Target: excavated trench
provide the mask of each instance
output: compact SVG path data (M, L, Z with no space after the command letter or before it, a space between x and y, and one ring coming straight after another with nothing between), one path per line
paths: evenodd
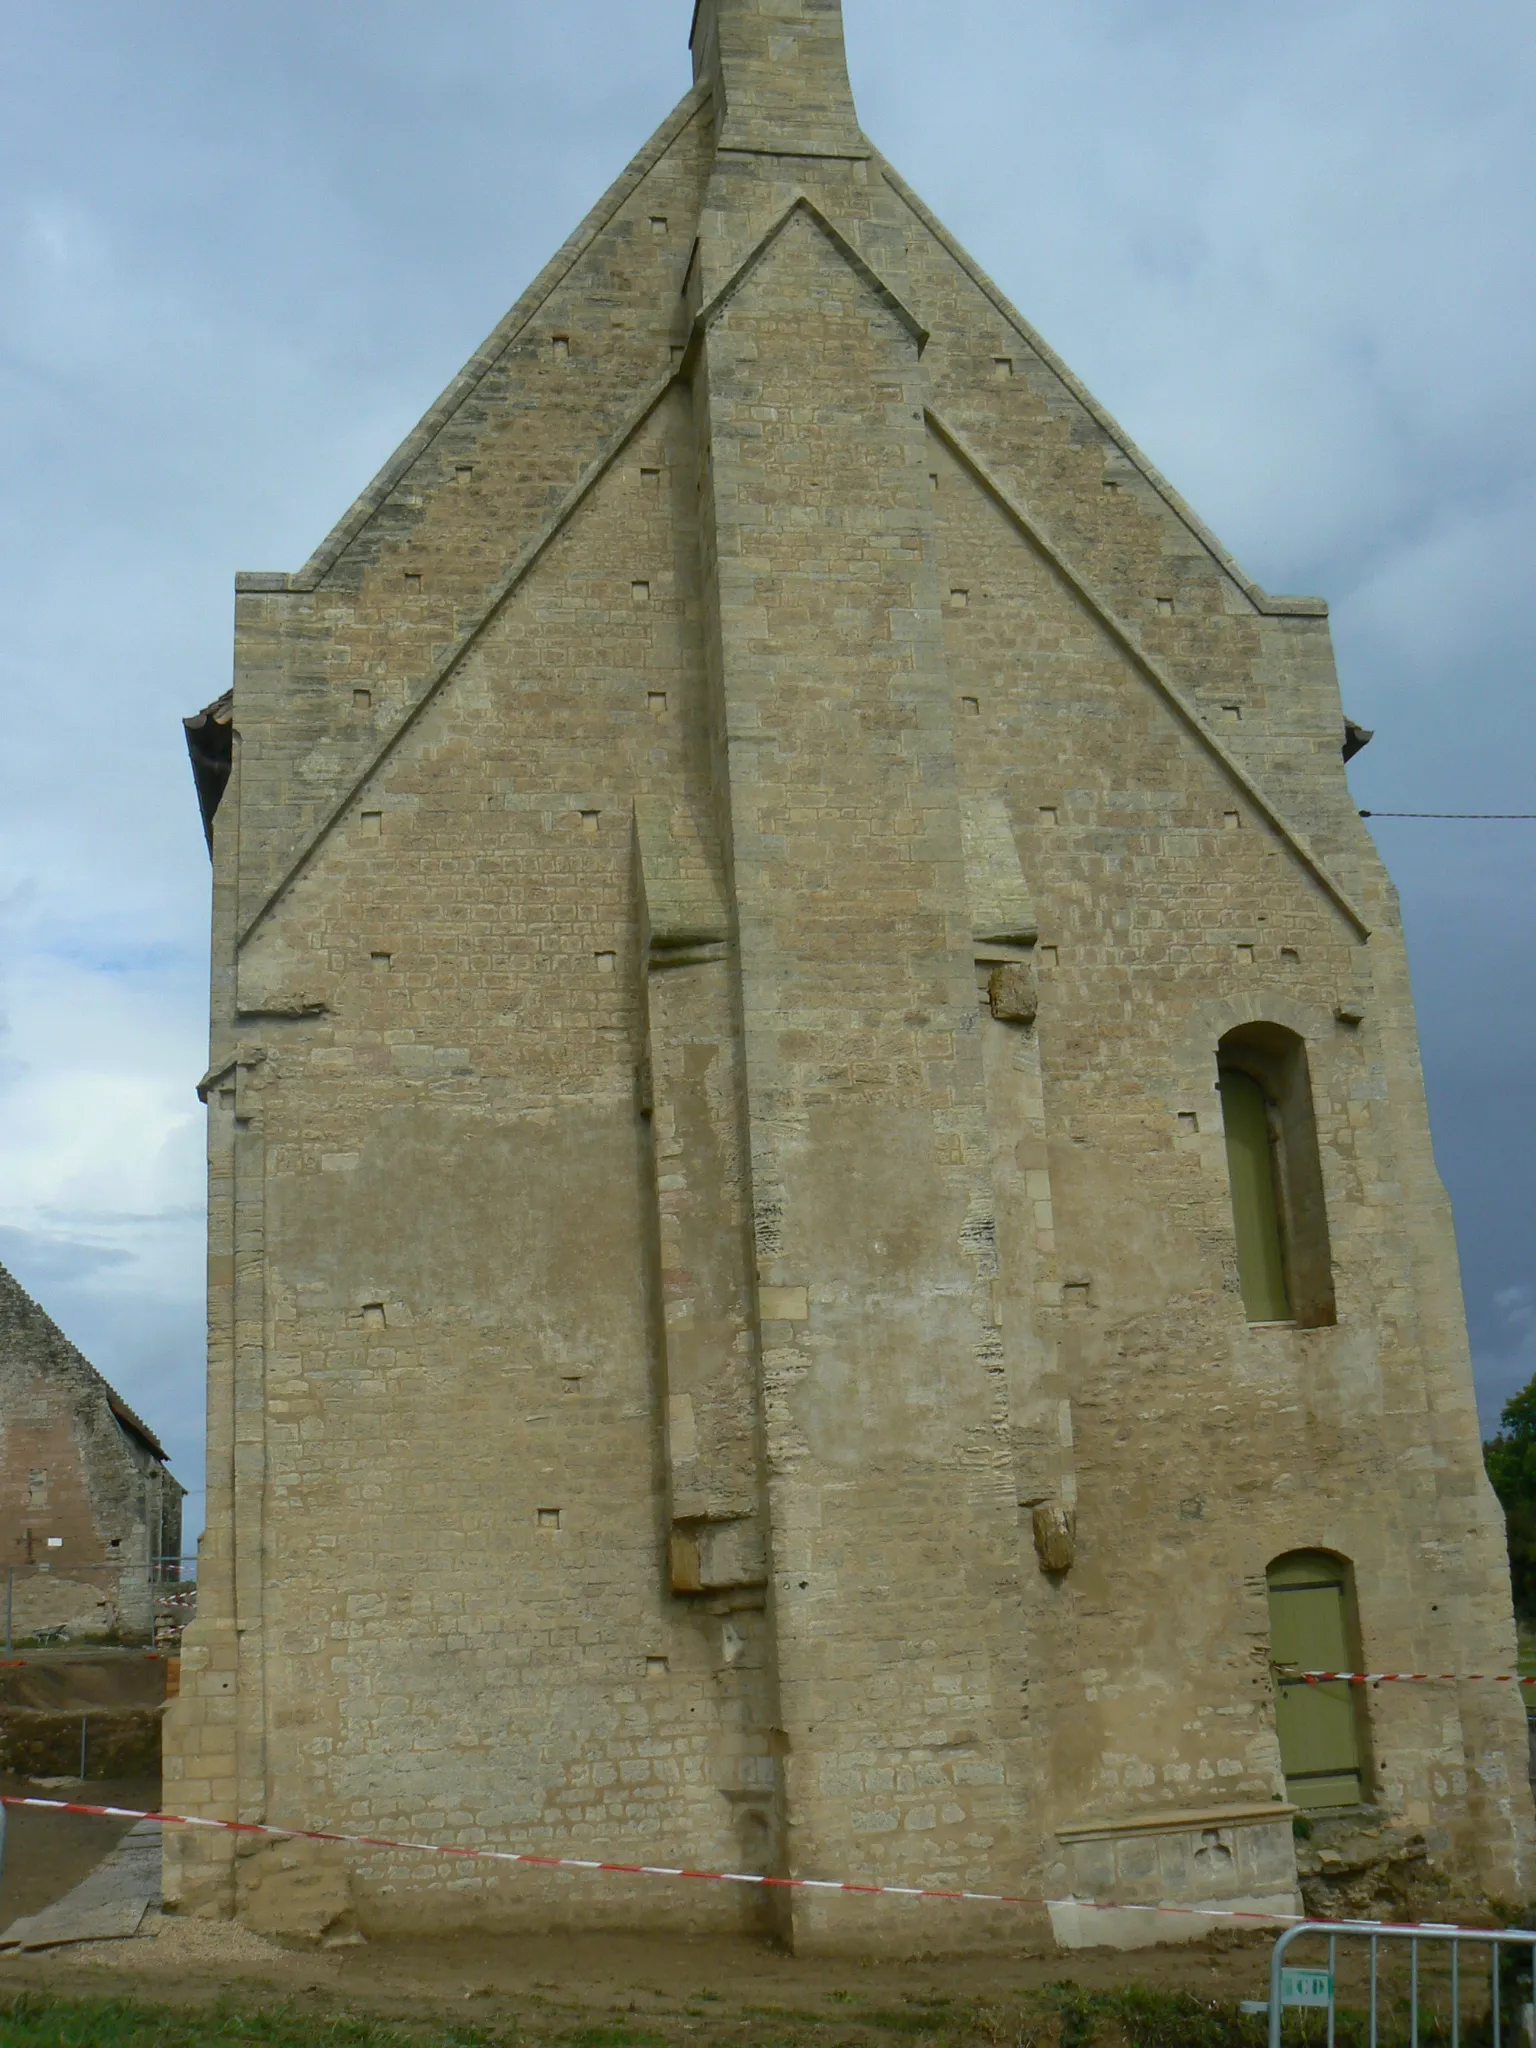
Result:
M0 1666L0 1774L17 1779L147 1779L160 1775L161 1723L174 1668L165 1657L137 1650L31 1652Z

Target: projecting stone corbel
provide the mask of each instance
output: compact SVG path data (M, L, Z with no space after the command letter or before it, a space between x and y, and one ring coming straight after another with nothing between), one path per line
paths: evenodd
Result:
M196 1085L196 1093L204 1105L208 1103L213 1092L221 1083L227 1082L232 1086L239 1061L237 1056L218 1066L210 1067Z
M1007 963L994 968L989 979L988 989L990 1010L994 1019L1000 1022L1029 1026L1035 1023L1038 1013L1038 990L1033 967L1026 963Z
M1050 1576L1062 1575L1074 1565L1076 1557L1076 1514L1058 1502L1048 1501L1035 1504L1032 1511L1033 1538L1041 1571Z
M1358 1028L1364 1022L1369 1010L1370 994L1368 978L1362 973L1345 979L1338 988L1335 999L1334 1014L1337 1021L1349 1028Z
M242 1043L231 1057L218 1066L210 1067L196 1085L196 1091L200 1100L207 1105L215 1091L238 1087L242 1078L265 1064L268 1056L266 1048L258 1044Z
M717 853L713 857L700 819L693 810L662 799L636 798L634 809L636 856L645 955L652 966L671 964L669 957L727 944L729 937L729 914Z
M329 1005L322 999L299 991L290 994L276 995L254 1000L250 1005L242 1004L237 1014L241 1022L314 1020L330 1014Z

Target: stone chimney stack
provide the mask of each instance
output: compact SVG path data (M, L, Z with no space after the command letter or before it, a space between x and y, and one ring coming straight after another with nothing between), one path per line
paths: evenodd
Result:
M869 151L860 129L848 75L841 0L698 0L691 41L696 79L710 79L716 93L718 146L723 150L772 155L830 158L866 157Z

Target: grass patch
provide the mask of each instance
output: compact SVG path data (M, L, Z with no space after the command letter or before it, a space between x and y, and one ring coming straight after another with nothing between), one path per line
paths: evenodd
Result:
M599 2026L567 2033L558 2037L564 2048L672 2048L667 2036L639 2031L623 2026Z
M1136 1988L1104 1993L1086 1993L1077 1986L1062 1985L1045 1994L1059 2021L1061 2048L1091 2048L1104 2039L1125 2044L1125 2048L1260 2048L1267 2040L1267 2022L1256 2017L1240 2015L1227 2006L1207 2003L1189 1994L1158 1993Z
M1268 2038L1267 2018L1241 2014L1228 2004L1208 2002L1186 1993L1171 1994L1135 1988L1091 1994L1073 1985L1060 1985L1042 1996L1054 2020L1055 2028L1034 2013L1009 2015L1006 2028L994 2025L990 2035L997 2048L1125 2048L1264 2048ZM1288 2048L1322 2048L1328 2037L1326 2012L1296 2011L1287 2014L1284 2033ZM1384 1998L1377 2037L1383 2048L1399 2048L1411 2039L1406 2005ZM1336 2048L1366 2048L1371 2035L1367 2013L1340 2007L1334 2016ZM1426 2002L1419 2011L1418 2048L1450 2048L1452 2033L1449 2015L1429 2010ZM1492 2037L1489 2019L1463 2017L1458 2036L1462 2048L1491 2048ZM1514 2039L1512 2017L1506 2013L1505 2041Z
M0 2048L420 2048L427 2039L437 2048L509 2048L514 2036L452 2025L438 2025L427 2031L360 2019L315 2017L285 2011L254 2012L220 2008L199 2012L183 2012L118 2001L66 2001L27 1994L0 2005ZM643 2037L605 2033L588 2037L593 2048L639 2048Z
M835 2021L781 2009L705 2014L698 2006L686 2009L707 2023L682 2030L614 2021L557 2029L524 2022L487 2027L451 2021L404 2023L308 2014L282 2007L264 2012L225 2005L211 2010L167 2010L132 2002L59 2000L30 1994L0 2003L0 2048L819 2048L880 2048L894 2036L940 2048L1265 2048L1266 2021L1192 1995L1133 1988L1095 1993L1063 1982L1004 2005L934 2001L909 2008L838 2014ZM1326 2014L1287 2015L1287 2048L1324 2048ZM1341 2010L1337 2017L1337 2048L1365 2048L1369 2032L1364 2014ZM1425 2013L1420 2023L1420 2048L1447 2048L1449 2025ZM1403 2014L1383 2011L1382 2043L1406 2042L1408 2031ZM1490 2048L1486 2021L1462 2027L1462 2048Z

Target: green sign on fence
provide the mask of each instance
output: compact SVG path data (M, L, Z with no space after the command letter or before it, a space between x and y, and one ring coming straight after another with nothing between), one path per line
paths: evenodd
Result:
M1333 2002L1333 1978L1327 1970L1284 1968L1281 1973L1281 2002L1284 2007L1329 2008Z

